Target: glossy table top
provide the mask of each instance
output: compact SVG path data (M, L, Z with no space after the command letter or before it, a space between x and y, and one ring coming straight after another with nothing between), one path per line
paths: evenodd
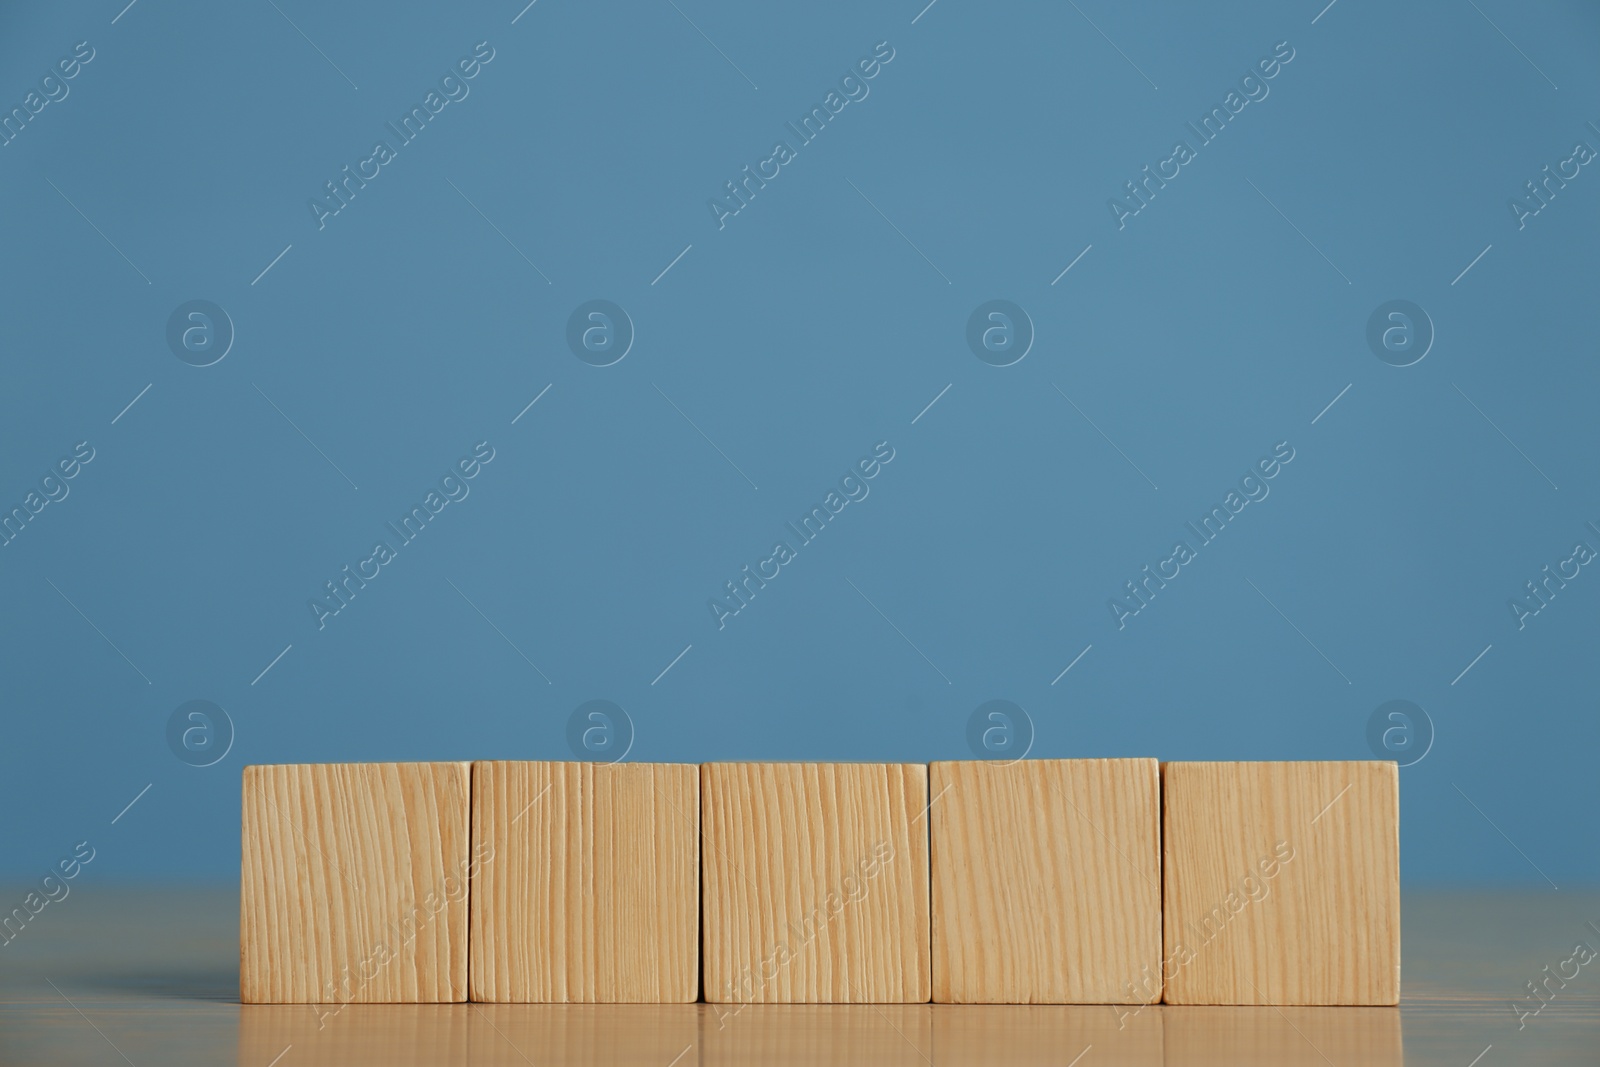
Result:
M1578 941L1600 950L1600 892L1406 893L1404 904L1403 1000L1400 1008L1226 1008L1153 1006L1125 1019L1111 1006L748 1006L731 1017L721 1006L351 1005L334 1015L310 1006L238 1005L237 889L115 888L90 884L47 906L0 954L0 1064L237 1064L266 1067L444 1064L636 1064L660 1067L724 1064L966 1065L971 1064L1134 1065L1443 1065L1600 1064L1600 958L1582 967L1568 962ZM1531 1007L1525 983L1576 968L1541 1012L1519 1018L1512 1001Z

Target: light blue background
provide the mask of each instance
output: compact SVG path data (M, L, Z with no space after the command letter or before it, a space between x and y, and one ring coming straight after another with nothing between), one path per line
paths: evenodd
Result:
M1402 772L1403 877L1413 883L1566 885L1597 879L1597 576L1587 568L1520 632L1507 601L1600 521L1594 316L1600 175L1590 166L1520 231L1506 202L1580 140L1600 149L1600 13L1590 4L1335 3L1195 5L934 3L824 4L536 3L422 5L200 4L112 0L80 5L8 5L0 19L0 105L9 110L80 39L96 56L0 156L5 199L0 317L0 501L9 510L82 439L97 456L0 556L5 618L0 875L30 878L87 838L96 881L236 878L240 766L257 762L567 758L566 717L586 699L614 699L633 717L633 760L965 758L967 716L992 697L1017 701L1035 721L1035 756L1151 755L1167 759L1361 759L1372 709L1400 697L1427 708L1438 733L1430 754ZM1106 604L1281 440L1296 450L1270 490L1120 632ZM819 539L720 632L706 603L882 439L897 455ZM497 457L400 557L320 632L306 603L483 439ZM884 39L896 58L748 207L719 231L706 203ZM496 58L320 232L306 203L483 40ZM1106 203L1286 39L1296 58L1122 231ZM197 297L225 307L238 333L228 357L203 370L178 361L164 339L172 309ZM994 297L1023 305L1038 334L1024 361L994 369L966 348L967 314ZM624 361L596 369L566 348L567 315L593 297L626 307L638 336ZM191 698L226 707L238 736L224 761L194 769L168 751L166 718ZM1366 347L1367 316L1392 297L1420 303L1438 332L1424 361L1395 369Z

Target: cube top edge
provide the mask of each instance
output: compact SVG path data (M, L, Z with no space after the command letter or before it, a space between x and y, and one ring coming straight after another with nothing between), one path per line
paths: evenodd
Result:
M698 765L705 767L803 767L838 766L874 768L925 767L929 765L927 761L864 761L842 760L718 760L704 762Z
M949 760L934 760L929 762L930 767L974 766L985 765L1000 768L1022 765L1042 765L1046 766L1096 764L1143 764L1153 766L1160 762L1158 757L1090 757L1028 758L1006 761L983 759Z
M637 761L611 762L584 760L526 760L504 759L479 759L466 761L475 766L513 767L520 766L573 766L577 767L590 766L598 769L636 767L676 767L693 768L701 764L678 761L667 762L647 761Z
M311 763L269 763L247 764L241 769L246 772L270 769L350 766L404 769L459 766L463 767L470 766L471 760L439 760L429 761L371 762L363 761L331 761Z
M1351 760L1256 760L1234 761L1198 761L1164 760L1159 762L1163 770L1170 767L1215 768L1248 767L1252 768L1307 767L1382 767L1398 769L1398 760L1355 759Z

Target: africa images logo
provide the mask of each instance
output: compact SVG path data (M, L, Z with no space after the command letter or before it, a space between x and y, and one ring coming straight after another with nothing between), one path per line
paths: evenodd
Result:
M335 578L324 583L326 597L312 597L306 602L319 631L325 628L327 619L338 614L351 603L368 582L380 577L383 568L398 558L400 549L412 543L450 503L464 501L472 489L468 483L495 458L496 452L486 439L475 444L471 455L461 458L439 481L437 489L429 489L421 504L415 505L397 523L390 521L385 526L394 536L394 545L387 540L375 541L370 555L358 561L353 571L348 563Z
M728 618L738 615L767 583L781 575L783 567L798 557L798 549L814 541L850 503L864 501L871 491L868 482L896 457L895 450L886 439L874 444L872 455L861 458L840 478L838 490L829 490L821 503L815 505L795 522L786 523L786 530L793 535L794 545L787 539L775 542L770 556L758 561L754 570L746 563L737 582L725 582L726 598L712 597L708 599L708 608L719 630L724 629Z
M798 158L798 151L820 136L832 119L842 113L850 103L864 101L872 90L867 83L894 59L896 52L885 39L875 45L872 54L859 60L840 77L837 90L829 90L821 104L815 105L799 119L798 125L792 121L786 123L786 129L794 135L795 145L786 140L774 141L770 157L759 161L755 166L745 165L740 180L724 182L726 196L709 198L708 207L720 230L726 227L726 219L739 214L768 182L777 178L784 167Z

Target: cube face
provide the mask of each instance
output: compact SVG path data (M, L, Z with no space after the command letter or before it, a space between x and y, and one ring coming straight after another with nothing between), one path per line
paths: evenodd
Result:
M1394 1005L1399 997L1400 907L1398 861L1398 766L1391 762L1163 763L1164 931L1165 1002L1174 1004Z
M892 764L751 764L707 764L702 767L705 999L711 1003L922 1003L930 998L929 887L926 766Z
M931 764L933 1000L943 1003L1065 1004L1150 1003L1160 999L1162 928L1158 765L1154 759L1028 760L1006 764L976 761Z
M245 1003L416 1003L466 1000L469 776L467 763L412 763L249 766L243 772L241 895L241 1000Z
M472 887L470 973L471 1000L515 1003L654 1003L695 1001L699 990L699 774L696 765L515 762L478 762L473 767L472 842L487 858Z

